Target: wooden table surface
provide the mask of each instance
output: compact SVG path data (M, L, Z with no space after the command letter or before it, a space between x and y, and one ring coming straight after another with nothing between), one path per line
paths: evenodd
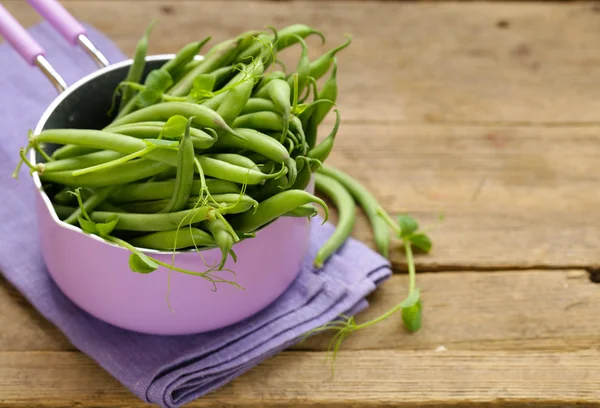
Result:
M335 378L324 360L329 335L319 336L266 361L230 384L190 406L291 407L317 406L538 407L600 407L600 290L593 280L600 281L600 5L592 3L414 3L359 1L227 1L65 0L61 1L78 18L106 32L129 56L150 19L161 18L153 33L150 53L172 52L184 43L209 35L218 41L247 29L304 22L324 30L330 45L344 40L343 33L353 34L353 45L339 56L340 109L344 119L330 162L363 181L391 213L408 212L427 226L443 211L445 219L431 234L435 246L431 254L416 258L425 310L423 329L412 336L403 330L398 316L349 337L338 356ZM113 407L145 405L90 359L76 350L57 329L40 317L17 292L3 280L0 291L0 406L37 407L78 406ZM391 256L396 274L369 298L372 307L358 316L359 321L375 317L399 301L407 289L403 252L395 249ZM23 0L6 0L2 3L27 26L41 20ZM372 246L367 220L361 216L353 235ZM310 42L312 55L320 51L317 40Z

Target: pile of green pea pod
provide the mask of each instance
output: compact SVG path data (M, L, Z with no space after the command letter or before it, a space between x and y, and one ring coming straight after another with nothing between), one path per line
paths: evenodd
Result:
M147 274L159 266L138 249L177 250L220 248L223 257L216 269L221 270L236 243L254 237L257 231L281 217L314 217L318 212L314 204L320 205L328 217L327 204L306 189L314 179L316 189L331 199L338 211L337 229L316 255L315 264L319 268L341 246L352 230L358 201L371 221L378 250L387 257L389 243L389 228L377 212L380 207L372 195L346 173L324 164L332 150L340 122L340 113L335 107L337 96L337 54L351 43L351 38L310 61L306 37L317 36L325 43L323 33L307 25L295 24L278 30L249 31L215 45L201 59L195 58L210 38L185 45L165 64L142 78L151 26L140 40L126 79L116 88L112 123L102 129L49 129L30 137L28 148L21 150L22 162L38 173L60 219L131 250L130 268ZM286 71L276 53L294 45L298 46L300 56L293 71ZM318 144L318 127L330 112L335 112L335 125ZM26 151L34 147L46 160L34 166L26 160ZM61 145L50 155L44 152L44 144Z

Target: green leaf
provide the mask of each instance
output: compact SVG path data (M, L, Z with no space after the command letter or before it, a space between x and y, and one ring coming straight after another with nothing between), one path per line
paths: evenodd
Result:
M150 106L156 104L162 100L162 92L154 89L145 89L139 93L139 100L138 105L142 108Z
M427 235L420 233L421 234L416 234L409 237L409 239L413 246L414 246L427 253L431 250L432 246L432 243L430 239Z
M416 220L410 216L406 215L399 215L397 218L399 226L400 226L401 230L399 234L401 238L408 238L412 234L418 229L418 224Z
M78 220L82 230L87 233L90 234L97 234L96 225L94 222L85 219L81 216L78 216Z
M309 106L309 104L298 104L296 107L294 112L292 113L295 115L299 115L303 113Z
M200 75L194 79L192 88L189 95L194 100L199 100L210 97L215 84L215 76L211 75Z
M184 116L180 115L174 115L169 118L163 127L161 131L161 137L172 138L180 138L184 135L188 120Z
M420 298L414 305L407 307L402 309L402 318L404 325L409 332L414 332L418 331L421 327L422 321L422 306Z
M149 146L166 147L171 148L175 148L179 145L179 141L175 140L155 139L143 139L144 143L145 143Z
M105 237L111 234L118 222L118 215L114 214L107 218L107 222L103 223L97 223L96 226L98 233L101 237Z
M144 85L149 89L155 90L161 92L166 90L173 84L173 80L168 72L158 69L157 69L150 72L145 81Z
M137 252L131 254L129 258L129 266L132 271L138 273L147 274L152 272L158 269L159 265L147 256L141 252Z

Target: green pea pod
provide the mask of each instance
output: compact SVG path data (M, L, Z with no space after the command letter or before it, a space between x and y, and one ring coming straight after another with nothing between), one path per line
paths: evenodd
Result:
M234 129L241 137L234 137L230 135L225 135L219 138L215 144L215 148L228 149L233 149L246 150L257 153L268 159L272 160L279 163L283 162L290 158L288 153L280 142L269 136L256 130L248 128L236 128Z
M322 268L324 263L329 259L329 257L339 249L350 235L354 226L356 217L356 206L352 196L341 183L330 177L319 173L315 173L315 188L323 193L333 201L338 213L338 220L334 232L319 249L314 260L314 265L318 268Z
M137 201L145 201L165 199L170 198L175 189L175 178L169 180L129 184L114 191L110 196L110 200L115 203L119 203ZM241 190L238 184L227 181L209 178L205 180L206 186L210 193L214 195L227 193L238 194ZM192 193L196 193L200 191L201 185L201 180L193 180L191 189Z
M336 136L339 128L340 122L340 115L338 109L335 110L336 116L336 121L333 128L331 132L323 141L308 152L307 155L308 157L316 159L323 163L328 157L333 148Z
M310 76L317 80L323 76L329 69L331 65L336 54L340 51L349 46L352 41L352 37L349 35L347 35L348 39L346 42L328 51L310 63L309 72L309 76Z
M323 165L319 172L336 180L344 186L351 194L356 201L362 208L366 214L370 222L376 245L380 254L387 258L389 253L390 240L391 240L389 227L383 218L379 214L380 205L376 199L363 185L353 178L340 170L332 167Z
M324 223L328 218L328 211L327 204L319 198L303 190L286 190L275 195L259 203L256 213L248 212L240 214L232 218L230 222L232 226L236 231L247 232L254 232L263 226L294 209L300 206L311 203L317 203L324 209L325 213Z
M177 172L175 182L175 187L172 196L166 206L159 212L166 213L182 210L186 206L188 198L190 197L194 175L195 163L194 147L190 133L191 124L193 117L188 119L185 132L178 148Z
M138 42L134 56L133 62L129 68L125 81L128 82L139 83L141 79L145 65L145 61L148 45L148 40L153 27L156 21L152 21L145 33ZM134 90L127 86L123 91L120 103L120 110L130 101L134 94Z
M217 245L214 239L206 232L200 229L191 227L155 232L138 237L129 239L130 244L138 248L161 250L178 250L188 248L216 247Z

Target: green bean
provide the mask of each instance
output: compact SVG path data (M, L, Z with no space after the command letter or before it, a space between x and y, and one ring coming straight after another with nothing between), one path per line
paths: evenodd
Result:
M298 37L298 41L299 41L302 47L302 51L296 68L298 89L296 94L301 95L308 81L308 78L310 74L310 61L308 57L308 48L305 41ZM294 88L294 76L290 75L287 79L287 84L288 82L290 88Z
M297 43L298 37L305 38L311 35L315 34L321 39L323 44L325 43L325 38L322 32L306 25L300 24L295 24L286 27L282 29L278 32L279 36L278 40L276 44L276 51L281 51L281 50Z
M331 65L335 55L340 51L349 46L352 41L352 37L349 35L347 35L348 39L346 42L328 51L310 63L309 72L310 76L317 80L323 76L329 69Z
M218 268L218 271L222 269L225 263L234 243L234 238L231 234L228 227L224 224L227 222L220 218L214 218L214 219L206 221L203 223L210 232L214 240L217 244L220 249L222 254L222 258Z
M139 159L133 161L127 162L116 167L98 171L78 176L73 176L71 171L66 171L46 173L39 174L41 181L53 182L68 186L77 186L94 188L131 183L149 177L156 175L170 168L169 164L143 159Z
M244 115L244 114L257 112L262 111L269 111L276 112L277 110L276 106L271 100L260 98L250 98L242 110L240 114Z
M211 72L222 66L229 65L242 46L246 44L244 40L252 36L254 32L247 32L234 39L227 40L214 46L206 55L201 63L189 72L169 89L167 93L173 96L182 96L187 94L192 88L194 80L197 76Z
M68 145L64 145L60 147L53 152L51 156L54 160L59 160L79 156L97 151L97 149L84 146L74 145L70 144Z
M299 190L303 190L307 187L310 182L312 175L312 170L308 164L304 164L298 172L297 177L295 182L290 189Z
M302 124L300 120L297 116L293 115L292 114L290 122L290 127L295 134L299 136L299 143L302 147L302 154L305 154L307 151L307 146L308 142L306 138Z
M197 228L190 227L185 228L161 231L152 233L128 240L131 244L138 248L152 249L157 250L175 250L196 247L216 247L216 243L212 237L206 232Z
M322 268L325 261L334 253L338 250L350 235L354 227L356 216L356 206L353 197L343 185L335 179L320 173L315 173L315 188L320 191L332 200L337 210L338 215L338 219L335 230L323 245L319 248L314 261L314 265L318 268Z
M141 79L145 65L145 61L148 45L148 38L156 21L153 21L149 26L143 36L138 42L132 63L129 68L125 81L130 82L139 83ZM129 87L126 87L122 94L120 105L121 108L127 104L133 96L134 90Z
M334 103L336 102L338 93L337 78L337 60L334 57L332 71L330 77L325 82L318 96L318 99L323 99L328 100ZM311 116L316 124L316 126L320 125L333 106L333 104L322 103L315 106L315 110Z
M248 195L232 194L212 194L211 196L214 201L210 200L205 205L220 209L223 213L232 214L242 213L258 206L258 202ZM141 201L131 202L125 203L121 203L121 208L129 212L146 214L153 213L160 213L170 199L159 199L161 200ZM184 204L184 208L191 209L198 205L198 196L190 196Z
M264 111L260 112L255 112L239 116L232 124L232 128L248 128L279 131L283 130L284 125L282 116L274 112L269 112Z
M204 106L186 102L164 102L140 109L116 120L104 130L110 131L111 127L127 124L146 121L166 121L171 117L175 115L181 115L187 119L193 116L193 126L202 127L214 128L218 130L235 134L232 130L215 111Z
M379 252L385 257L388 257L390 242L390 231L388 225L378 213L380 205L374 196L361 184L356 180L347 174L330 166L323 165L319 172L336 180L344 186L363 209L369 219L373 232L375 242Z
M114 186L109 186L97 190L87 199L83 202L83 206L84 210L88 213L92 212L96 208L105 201L115 188ZM79 206L64 222L74 225L78 224L78 217L82 215L83 211Z
M318 213L317 209L311 204L305 204L307 205L300 206L284 214L283 216L288 217L298 217L302 218L306 217L311 218L317 215Z
M259 167L249 158L243 155L234 153L213 153L215 154L210 154L206 156L211 158L225 162L234 165L249 169L259 170Z
M339 127L340 121L340 115L338 109L335 110L336 116L336 121L333 128L331 132L323 141L308 152L307 155L308 157L316 159L324 163L332 150Z
M199 104L208 108L217 111L223 101L226 98L227 94L225 91L225 93L221 93L203 101Z
M328 209L326 203L319 198L303 190L286 190L275 195L259 203L257 210L254 213L248 212L240 214L232 218L230 222L232 226L236 231L247 232L253 232L266 224L300 206L311 203L318 203L325 211L325 222L328 218Z
M102 150L86 154L83 155L44 163L44 173L71 170L75 170L97 165L103 163L118 159L125 156L125 154L109 150Z
M160 212L164 213L169 212L179 211L184 208L191 193L192 185L194 176L195 160L194 147L190 133L191 119L189 119L187 123L184 135L179 145L178 150L177 172L175 182L175 187L172 196L164 208Z
M301 24L295 24L286 27L278 31L278 36L277 41L274 45L274 51L278 52L294 44L298 41L297 37L304 38L308 37L309 35L316 34L321 38L323 43L325 42L325 38L321 32L308 26ZM240 62L250 57L255 57L262 51L262 43L258 42L255 42L243 52L238 55L235 62ZM272 42L276 39L274 35L265 35L258 37L264 41Z
M254 191L251 194L254 199L260 202L265 200L285 190L289 183L287 176L285 176L275 179L268 180L261 188Z
M284 72L280 71L273 71L265 75L263 75L255 87L256 88L252 91L254 96L264 88L271 81L275 79L279 79L286 80L286 76Z
M266 180L279 177L287 172L287 170L284 166L281 171L277 173L267 174L257 170L252 170L209 157L203 156L197 156L197 157L206 176L217 178L222 180L231 181L240 184L247 184L252 185L264 183Z
M128 212L123 209L115 205L108 201L105 201L98 205L97 210L100 211L125 212Z
M118 216L118 221L114 230L141 231L148 231L153 232L171 230L208 219L209 212L213 211L217 211L214 207L204 206L198 208L169 213L153 214L127 213L117 213L101 211L95 211L90 214L90 218L97 223L106 222L113 216Z
M158 139L166 122L154 121L156 122L144 122L134 123L112 127L110 129L111 133L117 133L143 139ZM193 145L197 149L207 149L214 145L216 138L203 131L203 130L191 127L190 132ZM174 139L179 140L179 137Z
M71 207L69 206L56 203L53 203L53 208L56 213L57 217L61 220L64 220L70 216L76 209L75 207Z
M258 153L268 159L278 162L283 162L290 157L283 145L273 138L256 130L249 128L235 128L235 131L240 135L239 139L230 135L225 135L219 138L215 146L226 149L243 149Z
M223 119L228 124L230 124L237 118L252 94L254 83L251 79L247 79L228 90L226 95L216 111ZM256 59L255 63L251 64L245 68L242 72L251 78L255 75L261 75L264 69L261 61Z
M209 41L210 41L211 37L209 36L200 41L187 44L180 49L176 54L173 59L166 62L160 69L166 71L172 75L179 69L194 60L195 56L198 55L203 46Z
M118 203L136 201L144 201L165 199L171 196L175 189L175 179L170 180L130 184L122 187L113 192L110 198L112 202ZM238 193L241 191L240 186L232 182L216 179L207 178L205 181L207 188L211 194L215 195L229 193ZM201 187L201 180L193 180L191 192L199 192Z

